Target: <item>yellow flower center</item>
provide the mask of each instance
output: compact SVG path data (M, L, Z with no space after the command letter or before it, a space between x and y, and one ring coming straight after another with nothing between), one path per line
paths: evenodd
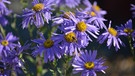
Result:
M92 11L93 12L86 12L87 14L94 17L95 15L96 17L96 13Z
M52 40L48 39L44 42L44 47L47 48L49 48L53 46L54 44L54 42Z
M44 4L40 3L39 3L35 5L34 5L32 9L37 12L37 11L41 11L44 7Z
M124 31L126 33L132 33L134 30L133 29L125 28Z
M108 31L111 35L116 36L117 36L117 31L113 28L108 28Z
M84 65L86 69L89 69L87 70L94 68L94 63L92 62L86 62Z
M74 32L70 32L72 33L69 33L64 36L66 41L69 42L76 42L77 41L76 36Z
M95 12L90 12L91 17L92 16L96 16Z
M92 8L97 12L99 12L101 10L99 6L97 5L93 5Z
M86 31L87 27L85 22L83 21L79 22L78 23L76 27L77 29L78 30L82 32Z
M7 40L3 40L1 43L3 46L7 46L9 43Z

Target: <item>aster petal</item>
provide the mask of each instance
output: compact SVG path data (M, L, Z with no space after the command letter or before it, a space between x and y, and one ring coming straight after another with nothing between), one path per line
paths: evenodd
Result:
M6 48L6 50L10 50L10 47L9 46L5 46L5 47L4 51Z
M62 54L61 49L57 48L56 49L59 51L55 51L55 55L60 59ZM55 49L55 48L53 49L54 51Z
M37 56L39 53L41 55L43 51L43 48L40 47L32 53L33 56Z
M44 0L43 3L45 3L46 6L48 6L52 4L54 4L55 0Z
M112 41L112 38L108 38L107 42L107 46L111 45Z
M88 7L85 9L86 11L89 10L92 6L92 4L88 1L90 0L83 0L83 3Z
M2 55L2 51L4 47L4 45L3 47L0 43L0 57Z
M0 16L0 23L2 26L6 26L8 24L8 20L3 16Z
M44 62L47 63L48 61L47 52L44 52Z
M90 71L92 72L93 76L97 76L94 70Z
M115 36L114 38L112 35L113 45L114 47L116 44Z
M12 33L8 33L6 37L6 40L10 40L14 38L13 37Z
M118 40L115 38L114 38L116 45L117 48L120 49L120 47L118 43Z
M11 2L6 0L4 0L4 3L11 4Z
M75 68L75 70L80 71L80 70L84 70L84 68L78 67L80 68Z
M50 49L46 49L45 52L46 52L46 56L48 60L51 59L51 55L50 51L52 51Z
M83 66L81 66L76 64L72 64L73 67L78 68Z
M35 18L36 18L34 23L39 29L40 25L42 25L40 21L41 19L40 14L37 13L35 16Z
M74 16L71 12L69 17L70 17L77 25L78 21L75 16Z
M50 12L46 12L45 15L43 15L46 20L47 23L49 23L50 18L51 20L51 16Z
M44 40L40 39L36 39L32 40L32 41L39 44L43 44Z
M85 65L85 61L82 56L81 58L76 56L75 59L74 64L82 66L84 63Z
M97 55L97 51L95 49L91 55L91 61L94 61Z
M59 17L57 18L52 19L52 20L54 23L55 24L62 24L64 21L65 20Z
M73 47L72 43L70 43L68 49L69 47L68 51L69 49L69 54L72 55L73 55L74 48Z
M32 5L33 3L33 7L34 5L39 3L39 0L33 0Z
M132 19L128 20L125 26L126 26L131 29L132 29L132 20L130 20Z
M73 74L75 74L81 72L83 70L77 70L73 69Z
M125 44L119 39L121 38L118 38L118 42L123 46L125 46Z
M86 31L95 38L97 38L97 36L91 32L90 31Z
M31 17L29 17L25 18L22 22L22 26L23 24L22 28L25 29L23 28L28 27L28 25L31 19Z
M54 56L54 51L51 47L50 49L50 59L51 61L54 60L55 56L54 58L55 54Z
M98 38L99 43L101 44L107 39L108 35L100 35Z

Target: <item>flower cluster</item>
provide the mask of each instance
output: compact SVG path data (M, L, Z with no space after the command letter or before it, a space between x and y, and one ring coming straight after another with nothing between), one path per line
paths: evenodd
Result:
M104 18L104 16L107 12L103 10L98 6L96 2L95 1L92 5L88 0L84 0L83 3L86 7L83 11L83 9L79 9L73 12L69 11L63 11L61 15L59 16L50 16L47 18L51 17L49 21L53 21L52 26L52 27L57 25L58 30L57 28L52 34L50 38L45 39L43 34L41 31L40 36L40 37L41 38L32 40L33 42L37 43L37 46L35 46L35 51L34 49L33 55L36 56L39 54L40 54L40 56L44 55L44 59L45 63L52 61L53 61L56 59L60 59L62 56L67 55L75 57L74 59L75 59L72 65L73 65L74 69L75 67L74 71L77 72L83 71L82 76L88 75L87 76L93 75L96 76L95 71L100 71L104 72L103 70L107 68L103 66L102 65L103 61L101 59L97 60L95 60L96 53L91 54L91 51L90 54L86 52L86 56L84 52L83 55L80 53L82 53L81 49L85 49L93 40L91 39L95 38L101 44L107 41L107 45L109 49L112 46L114 46L116 51L118 51L119 48L120 50L120 45L125 46L121 39L120 40L120 36L124 35L129 36L127 35L131 35L134 40L134 33L131 26L132 22L130 19L125 25L125 27L121 26L116 29L113 27L111 27L111 20L108 27L104 24L104 21L108 21ZM77 1L76 4L72 4L75 0L69 1L71 0L65 0L61 1L59 0L59 1L55 3L59 5L58 6L59 8L61 4L68 6L71 8L74 7L80 3L80 0ZM45 10L41 7L40 3L37 3L33 8L34 12L35 11L34 9L38 10L38 12L37 11L34 13L45 13L41 10ZM28 23L28 21L32 20L32 21L37 22L39 23L43 21L42 18L39 18L38 21L35 21L34 19L30 19L26 21L24 20L23 19L23 23ZM100 32L100 30L105 30L105 32ZM92 59L86 59L90 57L94 58ZM29 24L23 24L23 28L24 26ZM49 25L48 19L47 21L48 25ZM36 14L33 16L37 17ZM81 54L83 56L81 56L79 55ZM68 4L66 3L67 1L68 3ZM45 15L41 16L44 17L44 16ZM72 2L71 4L69 3ZM42 25L44 24L43 22Z
M14 70L17 76L17 73L21 72L21 68L23 67L23 63L21 59L19 57L23 50L28 48L28 44L27 46L23 46L23 48L19 43L15 43L18 42L18 38L11 33L8 33L6 37L2 36L2 34L0 34L0 59L1 57L0 61L1 65L0 63L0 75L5 76L10 76L10 75L13 69L13 72Z
M103 17L108 13L106 11L100 8L96 2L91 3L89 0L33 0L31 4L32 4L32 8L25 8L21 16L22 20L21 27L22 25L23 30L28 28L28 30L31 36L33 34L33 27L34 29L34 33L37 32L36 36L33 38L29 40L31 40L30 44L29 44L22 46L21 43L22 41L22 44L27 43L20 40L19 42L19 37L14 36L11 32L5 36L2 31L0 34L0 75L4 75L10 76L13 70L17 76L19 74L18 73L22 72L24 67L21 55L23 55L23 50L25 50L29 49L32 51L30 54L35 57L39 57L38 54L39 56L44 58L44 62L47 63L52 63L55 65L54 70L56 66L55 62L59 62L59 60L67 57L72 58L73 59L69 60L70 64L69 65L74 68L73 69L73 73L75 74L81 72L81 76L96 76L96 72L101 72L105 74L105 70L109 67L103 65L106 61L102 58L96 59L97 53L96 49L87 50L86 48L94 41L96 41L100 44L106 43L106 45L108 49L113 48L117 51L122 48L121 47L121 46L125 46L124 41L122 41L121 37L127 37L131 46L130 45L133 54L134 53L133 48L135 45L134 41L135 39L135 31L132 27L132 19L130 19L126 23L121 25L121 26L112 27L112 22L111 22L107 25L106 26L105 21L109 21ZM4 0L0 0L0 20L1 18L0 24L2 25L6 25L7 21L4 16L8 16L7 15L12 12L6 7L5 3L10 4L10 1ZM75 11L65 10L61 10L60 6L68 9L75 8L75 7L80 5L82 2L84 8L76 7ZM131 10L135 10L133 4ZM0 26L0 30L1 32L1 28L5 29L1 27ZM39 64L42 64L40 60ZM29 27L32 28L32 29L29 29ZM134 11L133 14L134 16Z

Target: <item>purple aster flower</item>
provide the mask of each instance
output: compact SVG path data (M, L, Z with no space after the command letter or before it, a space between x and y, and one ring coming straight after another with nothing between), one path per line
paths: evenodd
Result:
M107 46L110 48L112 45L112 43L115 48L117 52L118 49L120 49L120 45L124 46L124 45L120 38L119 37L120 33L118 31L111 27L111 21L110 21L108 29L106 29L106 31L99 36L98 40L101 45L106 39L107 41Z
M73 55L79 54L78 53L78 49L80 49L82 47L79 43L75 33L73 32L66 32L68 33L58 34L54 33L55 40L59 43L61 43L61 49L65 51L65 54L69 55L68 54L72 56Z
M33 53L34 56L37 56L39 53L42 57L42 54L44 54L44 62L48 63L46 62L50 61L53 61L55 58L56 56L59 60L64 53L61 49L59 43L56 41L55 40L53 37L48 39L45 39L43 35L44 34L40 34L41 38L33 40L31 40L39 45L37 46L35 51Z
M10 72L5 75L10 74L7 76L10 76L12 71L14 71L16 75L17 75L17 74L22 72L22 68L23 66L24 68L22 59L19 58L23 51L29 49L27 48L31 45L29 44L22 46L20 44L20 42L16 48L15 46L15 49L9 51L7 57L6 57L1 60L4 65L3 68L3 72Z
M131 4L131 10L133 11L132 14L133 12L133 17L135 17L135 5L133 4Z
M87 11L83 10L79 11L79 9L76 13L76 16L79 18L87 19L87 23L92 24L90 25L95 25L97 27L101 29L105 28L106 30L106 25L104 24L104 20L105 21L107 20L102 17L98 17L100 16L96 15L96 13L92 11Z
M91 15L93 16L97 15L96 16L100 17L104 16L107 12L106 11L101 9L97 4L97 2L94 2L93 5L88 1L86 0L83 1L84 3L87 7L85 10L86 11L90 11Z
M13 35L12 33L8 33L6 37L3 37L0 33L0 54L1 58L2 56L6 57L8 52L8 51L13 49L17 46L19 45L14 43L14 42L18 40L18 38L14 36Z
M11 4L11 2L6 0L0 0L0 15L7 15L12 12L9 10L8 9L5 4L6 3L7 4Z
M106 27L103 21L105 21L107 20L102 17L106 14L106 11L101 9L97 4L97 2L94 2L93 5L88 1L90 0L84 0L83 3L88 7L86 9L81 12L85 13L86 16L87 14L88 22L91 24L97 26L97 27L102 29L103 28L107 29L106 28Z
M74 26L70 26L65 28L66 29L72 29L70 30L76 33L76 36L79 40L81 45L85 47L86 46L87 46L89 42L87 41L91 41L93 40L89 37L92 36L95 38L97 38L96 34L97 35L98 35L99 29L93 25L88 24L87 20L85 19L78 18L76 17L71 13L71 15L69 16L72 20L74 22Z
M29 23L32 24L34 23L36 26L38 28L44 25L44 21L47 21L45 22L49 23L49 21L51 18L51 13L52 15L51 10L52 10L51 7L52 6L54 1L52 0L33 0L32 5L33 3L33 8L31 9L25 9L23 15L22 14L23 19L22 26L23 28L27 28Z
M121 35L127 36L131 36L133 40L135 36L135 30L133 30L132 25L132 20L130 18L130 21L129 19L125 25L121 25L120 28L118 25L117 28L121 33Z
M81 72L81 76L96 76L96 72L101 72L105 73L105 71L103 70L107 69L107 66L103 66L104 60L102 58L96 59L97 51L92 51L94 52L90 51L88 52L86 49L83 53L82 51L80 55L75 57L73 60L72 67L73 65L73 72L74 74L77 73Z
M80 4L80 0L57 0L56 2L58 5L59 8L62 4L63 5L70 7L68 8L73 8L79 5Z

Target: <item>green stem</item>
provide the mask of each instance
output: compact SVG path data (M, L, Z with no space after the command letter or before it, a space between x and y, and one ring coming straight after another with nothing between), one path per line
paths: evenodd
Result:
M53 76L57 76L56 67L56 66L55 62L51 63L53 62L50 63L51 67L51 71L53 75Z
M131 52L133 56L133 60L135 60L135 53L134 48L132 44L132 38L133 37L129 36L128 39L131 51Z
M43 70L42 66L42 62L40 58L41 57L37 57L37 61L38 59L37 64L37 76L41 76L42 74L42 70Z
M1 24L0 26L0 31L3 37L5 37L5 31L3 27L2 26Z

